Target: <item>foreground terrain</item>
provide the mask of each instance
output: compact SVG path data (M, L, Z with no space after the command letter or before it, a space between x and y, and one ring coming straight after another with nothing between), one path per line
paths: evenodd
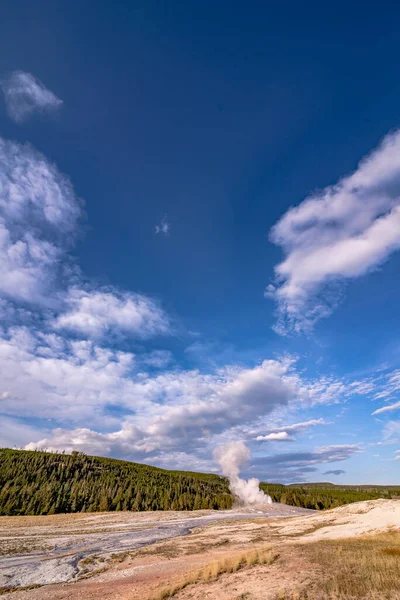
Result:
M400 502L396 500L373 500L354 504L323 512L315 512L274 504L257 510L135 513L104 513L93 515L57 515L45 517L0 517L1 540L0 583L6 600L84 600L160 600L173 597L179 600L199 599L244 600L273 600L339 598L399 598L400 564ZM30 588L7 592L7 587L23 586Z

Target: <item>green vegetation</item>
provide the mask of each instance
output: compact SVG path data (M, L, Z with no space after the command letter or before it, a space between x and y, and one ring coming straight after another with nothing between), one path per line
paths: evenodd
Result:
M233 499L229 492L227 480L217 475L164 470L146 465L112 459L88 456L76 452L71 455L32 451L0 449L0 515L45 515L59 513L131 510L135 511L162 510L222 509L231 507Z
M146 465L113 459L89 456L76 452L71 455L34 451L0 449L0 515L42 515L62 513L130 510L134 511L163 510L226 509L232 506L234 499L230 493L227 480L217 475L193 472L169 471ZM273 501L295 506L320 510L332 508L357 501L381 498L400 497L400 487L366 486L337 486L327 483L284 485L279 484L261 483L260 487L272 497Z
M280 502L289 505L319 510L335 508L342 505L360 501L382 498L394 498L400 496L400 486L396 487L382 486L343 486L327 483L295 484L288 486L277 484L261 483L260 487L265 493L269 494L274 502Z

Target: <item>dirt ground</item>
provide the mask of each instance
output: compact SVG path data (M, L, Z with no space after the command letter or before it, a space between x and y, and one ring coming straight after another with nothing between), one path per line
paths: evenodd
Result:
M299 544L369 534L390 529L400 529L400 501L388 500L378 500L358 503L321 513L304 513L296 516L279 518L275 514L265 517L250 512L239 520L229 519L229 512L220 520L202 525L191 529L190 533L154 543L132 550L115 547L112 554L82 554L77 563L78 573L73 582L45 585L32 589L14 591L3 595L4 600L156 600L168 586L173 586L188 574L198 571L204 566L253 549L273 548L277 557L271 565L258 565L232 573L220 575L216 581L188 586L174 595L177 600L215 599L228 600L276 600L280 598L296 598L297 590L315 579L318 567L307 559L307 554L299 551ZM130 524L145 530L193 521L193 513L123 513L107 513L100 515L63 515L44 517L0 518L0 548L2 564L7 566L16 554L20 557L22 547L28 559L36 554L40 545L51 547L62 534L63 540L81 538L85 541L89 537L84 533L89 530L101 539L105 548L111 532L129 529ZM202 511L195 517L208 518L213 511ZM49 560L47 552L40 560L45 564ZM8 553L13 544L15 553Z

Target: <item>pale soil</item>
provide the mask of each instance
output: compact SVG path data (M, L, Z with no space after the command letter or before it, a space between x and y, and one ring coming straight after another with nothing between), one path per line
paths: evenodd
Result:
M258 566L220 577L215 582L189 586L174 597L178 600L214 599L229 600L276 600L282 592L295 595L297 588L315 579L317 567L306 560L293 544L361 535L394 528L400 529L400 500L378 500L358 503L321 513L306 512L292 517L278 518L280 507L276 505L264 515L255 511L239 516L237 511L226 511L215 516L214 511L197 511L193 513L107 513L92 515L61 515L45 517L0 517L0 552L11 543L21 543L25 549L20 555L0 556L0 585L4 586L14 577L13 585L41 582L41 571L54 574L59 569L71 564L71 555L75 560L75 582L46 585L36 589L3 594L4 600L151 600L166 586L170 585L187 573L199 570L204 565L250 549L272 547L280 554L275 564ZM164 534L164 540L134 550L127 545L127 539L137 536L151 536L160 531ZM70 543L68 561L63 555L53 556L47 552L34 556L39 542L47 546L61 544L65 553ZM100 550L92 553L77 552L75 546L93 548L93 537ZM195 525L187 535L183 535L187 524ZM29 578L23 571L33 561ZM30 543L34 544L30 554L25 554ZM86 568L90 577L82 580ZM181 536L166 539L171 534ZM85 556L86 560L79 561L79 556Z

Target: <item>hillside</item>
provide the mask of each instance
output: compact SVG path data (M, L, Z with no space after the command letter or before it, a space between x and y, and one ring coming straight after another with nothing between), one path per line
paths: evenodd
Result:
M286 486L279 484L261 483L260 486L263 491L271 496L274 502L279 502L290 505L319 510L335 508L347 504L368 500L373 500L382 498L387 499L396 498L400 496L400 486L381 486L369 485L351 486L337 485L330 483L311 483L295 484Z
M134 511L167 510L226 509L232 506L234 499L230 493L227 480L215 474L166 470L142 464L119 460L85 455L80 453L67 454L5 449L0 449L0 515L40 515L64 513L130 510ZM400 496L400 487L368 486L338 486L328 483L286 485L266 483L261 483L260 487L272 497L273 501L289 505L320 510L333 508L358 501Z
M59 513L131 510L135 511L158 510L222 509L231 507L233 500L229 492L227 481L217 475L176 471L169 471L142 464L75 453L71 455L22 450L0 449L0 515L41 515Z

